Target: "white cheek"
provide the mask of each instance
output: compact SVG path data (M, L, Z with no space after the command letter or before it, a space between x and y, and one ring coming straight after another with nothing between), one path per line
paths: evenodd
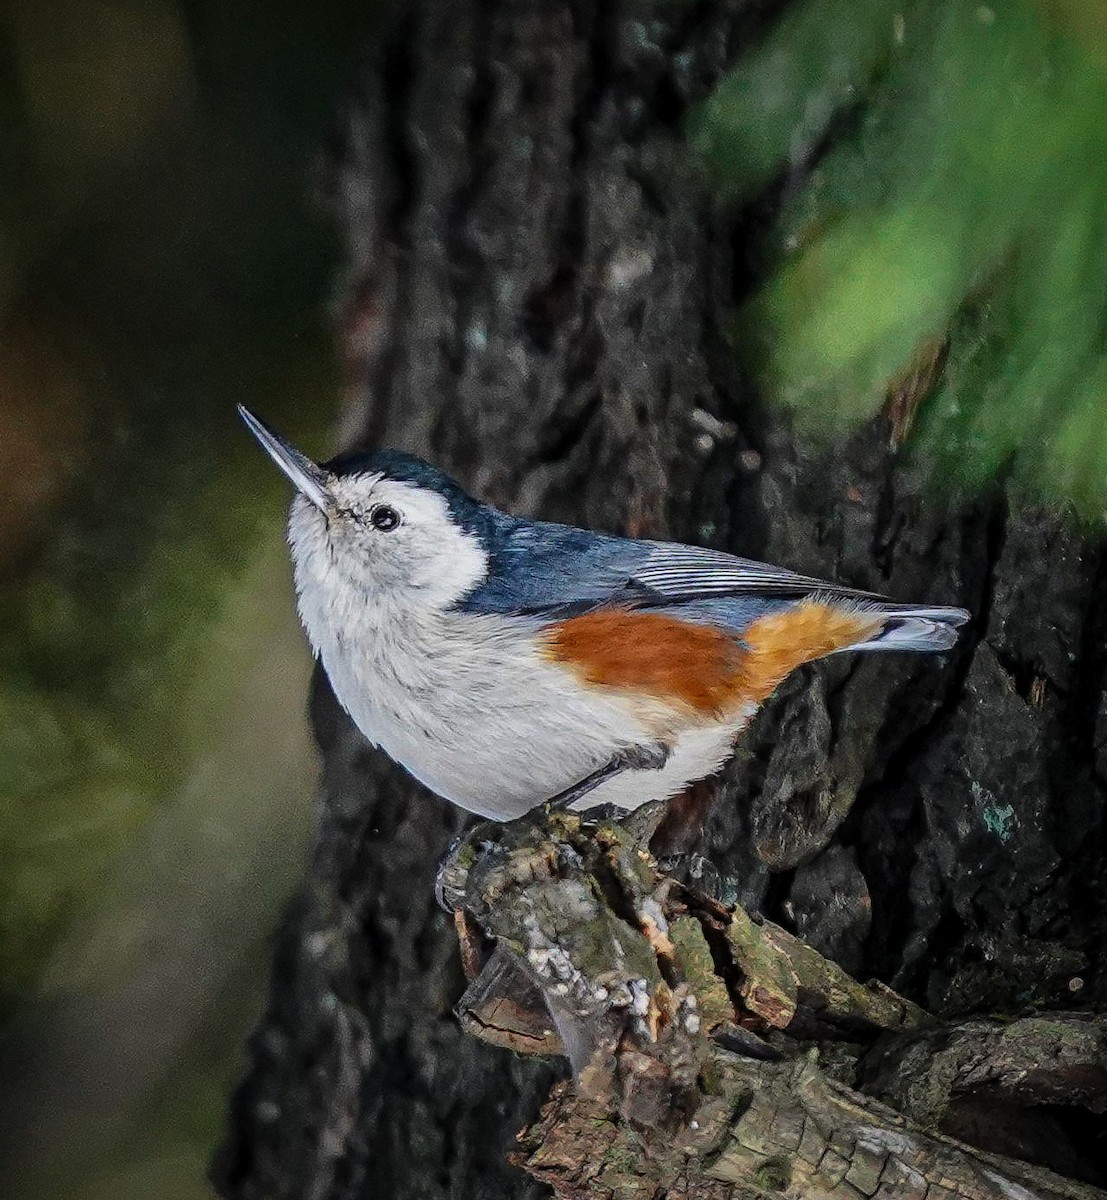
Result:
M488 560L484 549L476 538L453 527L447 527L424 548L422 538L418 544L423 553L412 553L412 584L426 602L435 608L446 608L458 601L486 577Z

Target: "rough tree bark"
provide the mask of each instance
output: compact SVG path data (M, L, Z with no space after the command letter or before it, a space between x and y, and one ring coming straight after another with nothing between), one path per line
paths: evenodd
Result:
M765 6L743 3L654 4L622 0L411 0L395 6L361 72L334 144L327 186L349 258L343 333L350 375L347 440L402 445L442 463L480 495L510 509L627 533L695 540L912 600L963 603L976 618L960 649L943 661L905 657L831 661L792 680L759 718L717 785L684 801L685 827L669 822L666 866L700 892L785 924L820 953L946 1017L1105 1006L1105 799L1107 779L1107 559L1054 514L1028 508L1006 484L971 502L927 490L883 420L832 447L805 444L751 393L720 333L724 317L751 282L747 240L773 196L740 215L714 206L684 153L679 122L755 32ZM433 873L462 819L364 744L318 678L312 710L325 768L312 872L280 931L271 997L213 1174L224 1197L529 1197L545 1192L504 1157L564 1070L466 1037L451 1010L465 988L453 926L433 902ZM962 1106L977 1143L1104 1185L1104 1126L1060 1097L1034 1114L1049 1136L1002 1146L1003 1105ZM902 1062L931 1062L957 1035L887 1060L882 1093L905 1104Z

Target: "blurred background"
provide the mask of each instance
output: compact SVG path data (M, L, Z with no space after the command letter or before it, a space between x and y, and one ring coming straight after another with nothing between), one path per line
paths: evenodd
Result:
M1107 0L927 0L804 0L784 6L688 124L689 137L722 200L768 213L752 267L752 293L733 321L730 335L762 395L789 407L809 432L833 436L884 408L891 420L893 446L927 458L941 488L1009 479L1025 497L1071 508L1102 535L1107 508Z
M236 421L234 403L244 400L317 455L331 450L341 382L328 304L341 273L340 248L311 203L313 162L374 25L375 5L343 0L8 0L0 10L0 1069L0 1128L19 1145L21 1198L198 1198L247 1032L262 1007L272 929L301 872L311 830L315 766L305 715L309 663L296 626L282 539L286 487ZM777 6L724 84L692 113L681 134L704 167L702 182L756 230L729 336L759 394L789 408L820 438L886 410L897 446L934 459L937 479L974 486L1000 475L1101 531L1107 511L1107 5L1100 0L892 3L887 0L805 0Z
M203 1178L248 1030L261 1008L272 926L302 869L312 817L315 765L305 712L309 663L296 623L282 539L287 490L234 416L238 400L270 416L315 453L329 451L339 383L327 312L339 257L332 231L311 205L313 167L329 122L371 32L373 5L345 0L10 0L0 8L0 864L0 1018L3 1030L1 1125L32 1175L9 1193L30 1197L188 1197L209 1195Z

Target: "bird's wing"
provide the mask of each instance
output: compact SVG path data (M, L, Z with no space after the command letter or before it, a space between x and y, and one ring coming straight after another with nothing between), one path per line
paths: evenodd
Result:
M833 598L880 599L872 594L713 550L678 544L618 538L546 523L520 523L492 554L488 578L459 606L473 612L566 615L610 604L647 608L742 598L787 599L817 592Z
M667 600L708 600L713 598L753 596L796 597L816 592L837 598L881 599L873 593L827 582L782 568L712 550L673 543L638 543L649 547L648 556L633 571L634 582L659 594Z

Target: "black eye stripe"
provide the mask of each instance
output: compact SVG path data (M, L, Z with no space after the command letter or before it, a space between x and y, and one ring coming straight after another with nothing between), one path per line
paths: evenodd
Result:
M372 526L379 531L388 533L400 525L401 519L399 512L389 505L383 504L372 507L369 515L369 519Z

